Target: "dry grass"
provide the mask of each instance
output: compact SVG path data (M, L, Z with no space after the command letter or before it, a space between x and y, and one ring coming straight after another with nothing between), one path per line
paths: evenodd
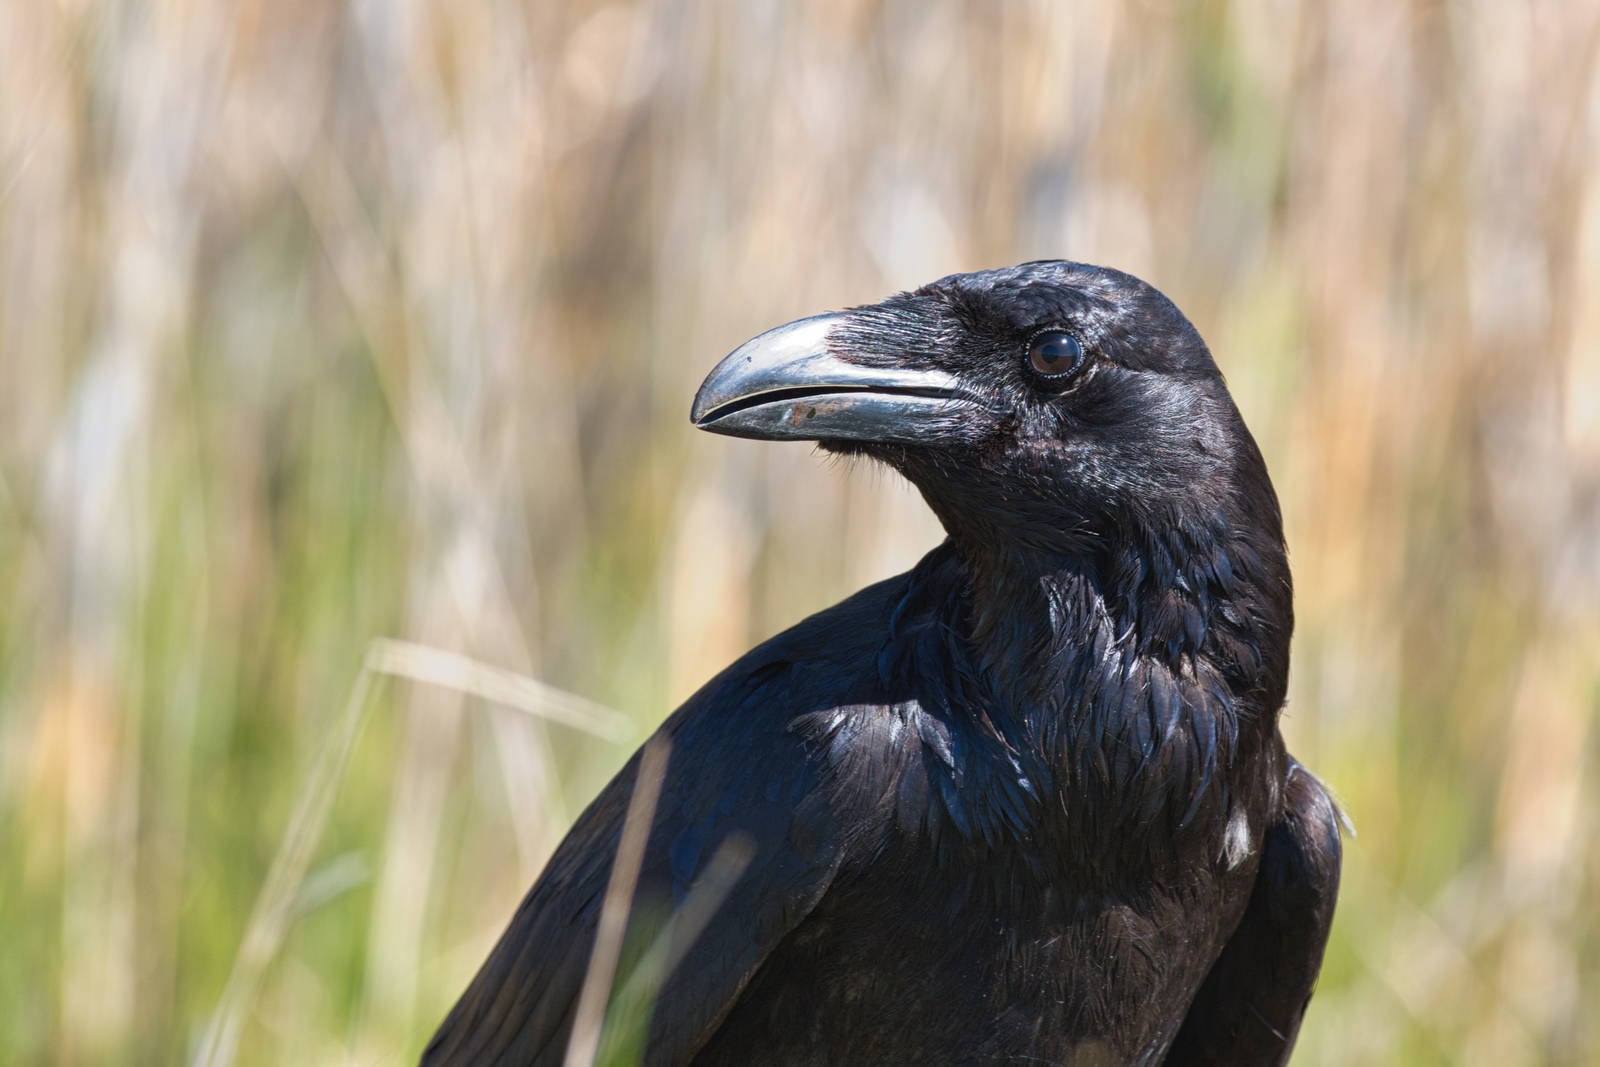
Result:
M276 937L234 1019L238 1063L393 1061L416 1053L575 811L673 703L760 637L915 559L939 534L913 494L882 473L832 470L805 450L693 436L684 417L695 383L716 358L761 327L965 269L1054 255L1143 273L1189 310L1221 359L1283 494L1300 598L1290 741L1340 792L1358 828L1330 958L1297 1063L1585 1064L1600 1058L1600 736L1600 8L1591 3L1150 3L462 4L72 1L0 5L0 851L0 1062L169 1063L198 1055L237 960L253 961L250 918L295 810L324 803L325 828L272 913ZM376 634L435 651L400 661L424 678L377 687L334 791L308 788ZM599 726L621 744L522 714L529 703Z

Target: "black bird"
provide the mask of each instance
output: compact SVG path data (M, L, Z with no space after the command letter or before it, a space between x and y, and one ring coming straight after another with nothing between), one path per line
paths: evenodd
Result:
M1278 505L1263 461L1200 335L1165 296L1128 274L1053 260L946 278L881 303L783 325L744 344L712 371L692 405L697 427L734 436L806 440L887 463L919 488L949 536L909 572L871 586L760 645L707 684L660 727L672 750L644 852L634 914L659 914L685 899L723 840L744 841L751 857L703 931L686 944L640 1025L645 1064L1277 1064L1287 1060L1315 981L1333 913L1340 863L1339 815L1321 785L1287 754L1277 726L1289 668L1291 586ZM428 1064L555 1064L563 1057L640 758L636 756L580 817L423 1056Z

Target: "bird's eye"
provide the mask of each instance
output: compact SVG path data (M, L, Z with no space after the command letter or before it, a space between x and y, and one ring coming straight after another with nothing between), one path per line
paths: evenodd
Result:
M1034 373L1054 384L1060 384L1077 372L1084 364L1084 353L1081 343L1072 335L1064 331L1053 330L1038 334L1031 340L1029 352L1029 364Z

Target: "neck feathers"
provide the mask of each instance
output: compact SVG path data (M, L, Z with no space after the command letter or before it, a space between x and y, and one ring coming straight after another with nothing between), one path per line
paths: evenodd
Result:
M1166 523L1166 535L1126 538L1115 552L1057 555L1035 549L973 548L948 543L927 562L961 569L964 581L948 583L962 591L940 610L995 706L1022 710L1020 720L989 725L1015 751L1036 754L1033 780L1052 783L1078 841L1100 840L1111 871L1128 849L1139 850L1152 840L1179 840L1190 826L1224 825L1236 789L1230 770L1271 741L1286 685L1292 616L1287 565L1274 514L1270 523L1246 527L1221 520Z

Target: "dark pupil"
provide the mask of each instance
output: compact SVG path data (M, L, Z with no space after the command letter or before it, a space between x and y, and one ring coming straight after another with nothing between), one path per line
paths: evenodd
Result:
M1030 361L1034 370L1043 375L1055 375L1067 373L1075 369L1082 355L1081 347L1075 338L1065 332L1052 332L1041 335L1033 341L1030 353Z

